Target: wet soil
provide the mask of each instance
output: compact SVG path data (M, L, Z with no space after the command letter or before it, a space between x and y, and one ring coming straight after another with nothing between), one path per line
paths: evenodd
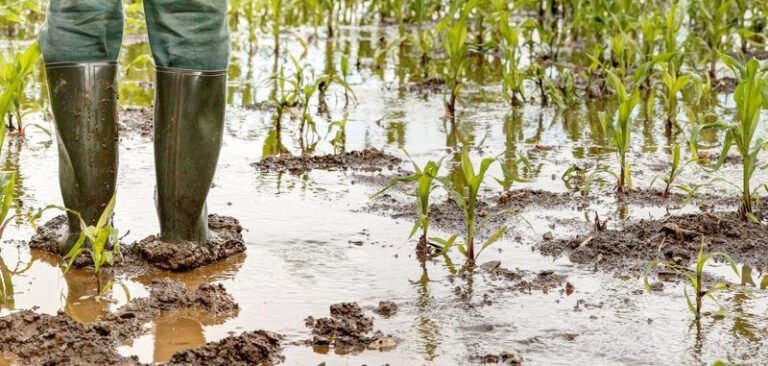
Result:
M557 257L567 255L572 262L580 264L588 264L615 269L642 269L650 260L659 259L671 260L684 265L695 258L703 243L706 251L721 251L730 254L736 261L755 266L762 266L768 253L768 230L764 225L742 221L735 212L721 213L700 213L666 217L659 220L640 220L636 222L626 222L618 229L594 231L586 235L580 235L573 238L545 241L536 247L544 254Z
M489 261L479 266L480 269L490 274L490 279L497 282L496 290L499 291L523 293L531 294L534 290L544 293L560 288L569 295L573 290L572 285L566 282L566 276L555 273L553 270L542 270L538 272L534 272L515 269L510 269L502 267L500 261Z
M188 291L182 283L165 280L153 282L149 287L150 297L137 299L87 326L77 322L61 311L55 315L39 314L28 309L0 318L0 351L15 354L21 363L33 365L90 364L139 365L137 357L123 357L116 351L117 347L146 332L145 324L162 313L182 309L194 309L223 320L237 315L239 308L232 298L221 285L202 285L195 291Z
M284 358L280 355L282 336L276 333L262 330L246 332L236 336L230 336L215 342L209 342L205 346L192 350L177 352L165 365L220 365L224 366L235 365L271 365L281 362Z
M579 195L571 193L556 193L539 190L520 189L506 192L501 194L479 197L476 206L476 213L478 217L493 217L484 230L490 232L494 231L511 220L519 220L514 214L543 209L582 210L589 206L589 200ZM463 213L453 200L443 199L430 205L430 225L437 228L454 232L460 232L464 227L464 218ZM363 211L381 214L395 218L415 219L417 214L414 204L400 199L390 194L385 194L372 201L365 207Z
M242 238L242 227L236 218L212 214L208 218L210 239L206 245L202 245L192 242L171 243L160 241L156 235L152 235L130 246L122 248L121 266L115 268L121 272L137 272L139 267L146 263L161 269L179 272L186 271L219 261L242 253L247 249ZM68 223L65 215L60 215L38 227L36 233L28 243L31 248L38 249L57 254L61 253L60 244L68 230ZM77 268L92 266L93 262L88 254L82 253L72 265Z
M365 315L357 303L338 303L330 306L330 317L316 318L310 316L305 319L305 325L312 330L313 338L305 342L316 348L333 348L337 353L360 352L366 349L388 349L396 347L396 342L379 331L373 331L373 318Z
M432 77L416 82L407 84L400 86L400 91L405 92L417 92L421 94L434 94L443 92L445 85L445 80L441 77Z
M128 107L118 111L119 123L119 132L123 134L126 133L137 133L143 137L153 137L153 125L154 113L151 108L132 107Z
M347 152L339 154L318 155L318 156L303 155L299 156L283 155L267 157L258 162L251 164L260 171L265 172L288 172L292 174L302 174L317 169L322 170L335 171L351 169L365 171L380 171L384 169L392 170L399 166L402 160L399 158L374 148L364 150Z
M482 364L493 364L512 365L516 366L523 365L523 359L516 354L508 352L502 352L498 354L488 354L481 356L472 357L473 361L476 361Z
M35 235L30 239L29 244L30 248L37 249L60 255L63 248L63 244L68 231L68 221L66 215L59 215L50 220L43 225L37 227ZM93 266L94 263L92 257L87 253L84 252L77 256L75 260L71 265L75 268L83 268ZM123 262L125 258L121 256L115 259L116 264Z
M375 308L374 311L377 314L384 317L390 317L396 314L399 308L397 304L391 301L380 301L378 307Z
M148 263L162 269L179 272L186 271L219 261L244 252L246 248L242 236L242 227L236 218L211 214L208 218L210 239L204 246L194 242L186 241L175 243L163 242L157 235L152 235L136 243L131 247L131 251Z

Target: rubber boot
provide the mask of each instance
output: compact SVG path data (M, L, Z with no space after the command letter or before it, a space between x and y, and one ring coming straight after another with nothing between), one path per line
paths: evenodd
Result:
M205 245L208 240L208 222L206 199L213 180L221 147L225 113L226 71L202 71L157 67L156 78L154 140L157 185L156 202L161 231L159 240L167 242L190 241Z
M59 181L65 207L80 213L83 220L89 225L95 225L115 192L118 163L117 85L116 86L117 62L103 62L101 63L46 63L46 73L52 112L55 122L59 156ZM66 254L74 243L80 232L80 222L76 214L68 212L68 233L60 244L62 254Z

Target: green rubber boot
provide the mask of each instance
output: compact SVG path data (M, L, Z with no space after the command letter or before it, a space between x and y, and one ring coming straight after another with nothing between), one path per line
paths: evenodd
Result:
M78 212L88 225L95 225L115 192L118 162L117 84L116 86L117 62L85 63L46 63L46 73L52 112L55 122L59 155L59 178L62 195L65 207ZM80 222L75 214L68 212L68 233L60 243L62 254L66 254L74 243L80 232Z
M205 245L209 239L206 200L215 172L221 147L225 115L226 71L200 71L172 68L157 67L156 82L154 140L157 185L156 202L161 229L160 240L167 242L190 241Z

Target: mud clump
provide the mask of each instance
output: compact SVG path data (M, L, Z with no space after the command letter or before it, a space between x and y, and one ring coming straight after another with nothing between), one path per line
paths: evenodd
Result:
M384 317L390 317L396 314L398 310L398 305L391 301L380 301L378 306L374 310L375 313L380 315Z
M29 310L25 310L0 318L0 352L6 352L17 356L21 363L33 365L84 364L140 365L137 358L121 356L117 351L117 347L129 340L139 336L146 332L145 324L161 313L182 309L191 309L203 311L222 317L231 317L237 314L238 306L221 285L203 285L193 292L185 289L182 283L167 280L153 282L150 286L150 297L137 299L99 320L87 325L80 324L61 311L55 315L39 314Z
M44 224L45 225L38 226L36 232L31 239L29 243L30 248L37 249L56 254L61 256L69 229L68 219L66 215L58 215ZM84 252L79 255L72 264L73 267L78 268L88 267L93 265L93 261L90 255ZM116 261L119 262L121 258L117 256Z
M481 356L476 356L472 358L473 360L481 363L482 364L498 364L514 366L518 366L523 365L523 361L521 357L516 354L508 352L503 352L499 354L488 354Z
M135 244L132 248L133 252L137 254L145 261L161 269L179 272L194 269L244 252L246 248L242 238L242 227L235 218L211 214L208 218L210 234L210 240L204 245L187 241L172 243L161 241L156 235L152 235Z
M0 319L0 349L5 352L13 353L21 363L29 365L88 364L139 365L138 358L125 358L116 351L117 342L109 333L105 334L101 327L85 327L61 312L53 316L45 314L38 314L28 310L24 310Z
M212 316L218 317L231 314L236 315L239 309L238 305L221 284L205 284L201 285L192 293L184 287L182 283L168 280L156 281L150 285L150 297L135 300L124 307L127 310L138 309L147 309L161 311L169 311L181 308L192 308L203 310Z
M284 358L280 353L282 336L276 333L262 330L246 332L236 336L230 336L216 342L209 342L204 346L194 350L187 350L175 353L165 365L252 365L273 364L281 362Z
M351 169L369 171L381 171L383 166L392 171L403 161L399 158L388 154L374 148L364 150L348 152L340 154L334 154L314 156L305 155L297 156L280 155L280 156L267 157L251 165L263 172L288 172L292 174L302 174L316 169L334 171Z
M374 332L371 336L367 335L373 331L373 318L365 316L357 303L338 303L330 306L330 317L317 319L311 316L305 319L305 325L311 329L313 336L312 340L307 340L306 343L315 347L332 347L338 351L349 352L359 352L367 349L385 349L395 347L395 341L385 336L379 331Z
M752 265L762 265L761 261L768 255L768 232L763 225L742 221L735 212L717 214L706 212L705 213L670 216L661 220L641 220L637 222L627 222L619 229L596 232L567 239L561 239L544 242L538 245L538 250L545 254L553 256L568 255L572 262L580 264L591 264L617 269L641 269L651 260L657 259L670 260L683 264L695 258L703 242L706 251L721 251L730 254L736 261Z

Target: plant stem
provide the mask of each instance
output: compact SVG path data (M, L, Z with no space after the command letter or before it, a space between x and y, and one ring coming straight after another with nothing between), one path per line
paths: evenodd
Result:
M750 188L749 170L746 165L743 169L743 183L742 206L740 212L742 219L746 220L753 212L752 211L751 193Z
M467 227L467 256L469 264L474 264L475 260L474 241L474 224L475 208L476 204L473 199L470 199L467 220L468 220Z
M617 192L621 193L625 193L626 191L625 182L626 170L625 155L621 153L620 158L620 171L618 183L617 188Z

